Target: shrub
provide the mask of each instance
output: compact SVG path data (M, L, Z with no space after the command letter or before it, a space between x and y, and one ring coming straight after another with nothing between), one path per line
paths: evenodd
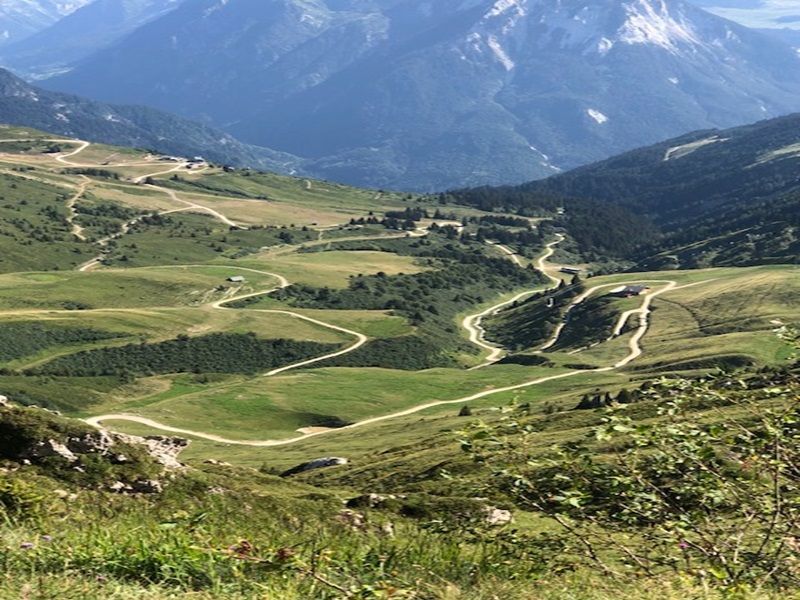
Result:
M800 585L800 396L800 383L774 387L748 386L746 381L717 387L712 379L662 381L657 391L644 392L654 399L660 394L659 421L636 424L620 410L612 410L587 440L562 444L546 455L533 454L534 429L509 419L495 429L476 424L464 438L463 448L477 460L492 465L498 490L512 497L519 506L549 515L562 527L564 539L571 545L576 563L588 560L612 575L628 571L653 576L670 570L730 589L744 585L783 588ZM704 425L688 407L699 402L719 403L722 396L737 416Z

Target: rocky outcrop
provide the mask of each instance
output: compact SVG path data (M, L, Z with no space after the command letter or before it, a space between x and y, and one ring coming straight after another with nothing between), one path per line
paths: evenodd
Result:
M157 494L163 492L163 484L158 480L151 479L147 480L139 480L133 483L132 486L134 492L146 494Z
M102 488L121 493L157 494L163 490L163 481L169 473L185 468L177 458L189 443L186 439L161 436L141 437L116 433L96 428L76 419L65 418L43 408L14 406L3 396L0 408L0 459L3 469L18 469L35 464L53 476L74 478L75 473L92 473L82 480L95 486L100 478Z
M485 520L486 524L492 526L501 526L509 524L513 521L513 516L510 511L491 506L487 506L484 508Z
M72 450L68 446L53 439L49 439L37 442L27 449L23 456L31 460L39 460L54 457L61 457L71 463L77 462L78 458Z
M98 430L78 437L69 437L63 443L52 439L37 442L21 452L20 457L34 461L48 457L59 456L71 462L76 462L79 455L95 454L107 458L115 464L124 464L130 462L130 458L120 449L120 444L132 446L144 447L150 456L167 470L177 470L185 467L176 457L190 444L187 439L161 436L140 437L114 433L104 430Z
M177 458L182 451L190 444L189 440L183 438L162 436L152 436L144 437L130 436L119 434L112 434L131 444L138 445L143 445L147 448L150 455L159 463L167 469L174 470L184 468L183 464L179 462Z
M110 432L103 430L99 430L95 432L88 433L81 437L74 437L69 439L68 442L73 451L82 454L94 454L109 455L116 442L114 437Z

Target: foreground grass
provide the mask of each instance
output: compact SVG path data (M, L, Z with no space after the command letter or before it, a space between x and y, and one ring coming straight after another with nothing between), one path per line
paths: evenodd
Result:
M495 417L488 411L470 418L454 417L451 428L432 437L424 427L414 427L406 443L345 467L284 479L246 468L195 463L195 468L167 477L161 494L129 496L108 493L101 463L94 462L87 481L53 460L32 467L6 461L11 470L0 474L0 564L0 598L165 599L169 598L327 600L341 599L472 600L584 600L630 598L678 600L685 598L756 600L799 597L794 589L720 588L703 570L690 567L646 575L610 553L605 558L620 571L615 576L602 576L578 545L562 547L557 522L547 514L528 512L514 491L496 487L492 462L523 447L527 457L545 456L553 445L581 439L606 417L604 411L568 411L545 415L518 408ZM492 425L502 423L510 444L493 454L491 438L479 438L489 445L488 463L474 462L458 450L459 430ZM695 423L737 422L746 414L737 403L697 398ZM490 527L482 515L487 502L514 510L514 524ZM372 492L396 494L377 507L343 510L343 501ZM659 417L653 399L631 406L626 413L644 424ZM34 408L20 414L64 422ZM759 397L774 398L761 385L762 380L753 380ZM772 404L791 398L791 390L782 390ZM509 464L508 469L537 467L534 460L525 465ZM475 499L479 489L492 500ZM624 538L634 544L635 531ZM601 445L606 453L618 450Z

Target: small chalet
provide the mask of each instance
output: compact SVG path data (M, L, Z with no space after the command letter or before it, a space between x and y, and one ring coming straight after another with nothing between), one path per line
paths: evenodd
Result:
M620 297L627 298L639 296L646 292L650 288L644 285L629 285L612 292L614 296L615 295Z
M227 281L233 283L244 283L246 279L242 276L231 276L227 278Z

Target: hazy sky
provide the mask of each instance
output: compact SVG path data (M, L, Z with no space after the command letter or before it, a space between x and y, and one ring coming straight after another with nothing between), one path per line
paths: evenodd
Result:
M794 29L800 29L800 0L697 0L696 3L717 14L749 26L767 28L786 27Z

